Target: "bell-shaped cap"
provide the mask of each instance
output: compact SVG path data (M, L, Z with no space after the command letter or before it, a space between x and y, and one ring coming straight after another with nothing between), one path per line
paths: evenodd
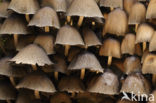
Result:
M9 2L8 1L4 1L0 3L0 17L3 18L7 18L12 12L8 10L7 9L9 5Z
M58 89L61 91L65 91L69 93L73 93L76 92L74 93L84 92L85 88L81 80L77 77L70 76L68 77L63 77L60 81L58 85Z
M16 92L15 88L10 84L12 83L10 83L5 80L0 80L0 100L15 100L16 98Z
M124 54L128 54L133 55L135 52L135 39L136 39L134 34L130 33L126 34L126 35L123 40L121 46L121 53Z
M44 47L44 49L48 55L56 53L54 51L54 37L51 35L38 35L34 41L34 43L40 45L43 49Z
M124 36L127 30L128 26L128 20L125 12L121 9L118 8L109 13L107 18L106 21L104 28L105 33L108 33L113 34L119 36Z
M67 4L66 0L42 0L42 5L41 3L42 7L47 6L51 6L49 7L55 8L53 9L57 12L66 12L67 8Z
M38 46L34 44L31 44L27 46L26 47L19 51L19 53L16 53L18 54L9 61L11 61L16 63L17 64L27 64L34 65L38 64L39 66L43 66L47 64L48 65L49 65L53 64L48 57L43 49Z
M68 25L64 25L66 26L61 27L58 32L57 35L56 39L55 44L68 45L84 45L83 39L82 39L80 34L75 28ZM74 0L76 1L78 0Z
M11 0L10 4L9 5L8 9L10 9L18 13L23 14L35 14L38 9L40 8L38 2L38 0Z
M155 19L156 17L156 0L150 0L147 10L146 17L146 19Z
M101 45L101 42L100 41L94 32L90 29L85 29L83 32L84 40L86 47L94 46Z
M56 91L54 86L52 82L44 73L40 72L34 72L24 77L22 81L21 79L21 82L15 87L18 88L24 88L34 90L43 92L52 93Z
M33 17L29 23L29 26L46 27L46 26L53 27L54 27L58 29L60 28L60 25L58 17L56 11L50 7L44 7L39 10L37 12Z
M124 5L123 3L124 9L127 13L128 14L130 14L132 7L138 0L124 0Z
M130 73L140 72L141 70L141 62L139 58L134 56L130 56L132 57L127 57L125 60L123 65L124 65L126 75L127 74L132 74Z
M136 43L149 42L150 41L152 36L154 32L154 30L150 25L146 24L141 24L138 29L136 35Z
M149 83L145 77L144 79L144 76L139 73L135 73L135 74L128 75L128 76L125 80L123 84L120 92L132 93L136 95L137 96L143 94L149 95L150 91L151 88Z
M155 47L156 43L156 30L153 34L153 35L150 41L149 48L150 53L152 51L156 51L156 45Z
M97 93L104 94L113 95L118 94L119 88L119 81L117 75L116 75L110 71L107 71L105 72L101 75L92 79L89 83L88 86L87 90L88 92Z
M64 93L57 93L53 95L50 99L50 103L72 103L72 100L71 100L69 95Z
M103 16L95 0L86 0L88 1L84 0L74 0L69 7L67 11L67 15L70 16L77 16L92 17L98 17L103 18Z
M129 15L129 19L128 24L134 24L132 25L136 24L139 24L145 21L146 15L146 9L144 5L144 4L138 2L136 3L132 6L132 7L131 11Z
M78 56L73 59L68 68L68 70L81 70L83 68L88 69L92 71L103 72L103 69L95 55L89 52L84 52L78 55Z
M123 0L100 0L100 6L107 7L117 8L121 8L122 10L123 6Z
M120 42L115 39L111 38L104 40L104 42L100 49L99 55L100 54L102 56L111 56L116 58L120 58L121 56L120 43Z
M2 25L0 30L0 34L25 34L25 35L29 33L29 30L28 32L26 21L20 17L16 15L12 15L6 19Z

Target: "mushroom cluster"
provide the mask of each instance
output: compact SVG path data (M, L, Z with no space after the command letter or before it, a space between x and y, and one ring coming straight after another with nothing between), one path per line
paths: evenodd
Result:
M156 103L156 46L156 0L0 0L0 103L48 103L46 102L55 103ZM130 95L136 95L132 99Z

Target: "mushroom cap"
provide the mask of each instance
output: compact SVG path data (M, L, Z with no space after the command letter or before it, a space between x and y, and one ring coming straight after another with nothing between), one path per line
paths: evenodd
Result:
M68 70L81 70L83 68L88 69L92 71L103 72L103 69L95 55L89 52L84 52L78 55L78 56L73 59L68 68Z
M152 36L154 32L154 30L150 25L143 23L145 24L141 24L138 29L136 35L136 43L149 42L150 41Z
M140 24L140 23L145 21L146 15L146 9L144 5L144 4L138 2L136 3L132 6L132 7L131 11L129 15L129 19L128 23L130 24L134 24L132 25L136 24Z
M38 35L35 40L34 43L40 45L43 49L44 47L44 49L48 55L56 53L54 51L54 37L51 35Z
M29 74L28 69L29 68L24 69L26 68L21 68L17 67L19 68L15 67L17 68L11 66L10 62L7 62L12 58L6 57L1 59L0 60L0 75L4 75L10 77L22 77L26 75L28 72Z
M62 91L68 91L66 92L71 93L76 92L74 93L84 92L85 87L84 86L82 82L79 78L71 76L67 77L63 77L60 81L58 85L59 90Z
M7 18L12 12L8 10L7 9L9 5L9 2L8 1L4 1L0 3L0 17L3 18Z
M55 44L68 45L84 45L83 39L82 39L80 34L75 28L68 25L64 25L66 26L61 27L58 32L57 35L56 39ZM74 0L76 1L78 0Z
M53 7L56 12L66 12L67 8L67 5L66 0L42 0L42 4L40 5L45 6L49 6Z
M70 16L77 16L92 17L98 17L103 18L103 16L95 0L86 0L88 1L84 0L74 0L71 4L67 11L67 15Z
M128 75L128 76L125 80L123 84L120 92L124 92L123 91L127 93L132 93L132 92L137 96L141 94L147 94L147 96L150 92L150 85L148 81L147 81L145 77L144 79L144 76L139 73L135 73L135 74Z
M26 21L21 18L20 17L16 15L11 15L13 16L8 17L4 22L1 27L0 32L0 34L23 34L24 35L29 34L29 30L28 32Z
M9 5L8 9L10 9L18 13L23 14L35 14L38 9L40 8L38 2L38 0L23 0L25 1L21 0L11 0L11 1Z
M106 21L104 28L105 32L108 33L113 34L119 36L124 36L127 30L128 26L128 20L125 12L121 9L118 8L109 13L107 18Z
M48 65L49 65L53 64L48 57L43 49L38 46L34 44L31 44L27 46L20 51L19 52L16 56L11 59L10 61L15 62L17 64L21 64L19 63L23 64L27 64L34 65L38 64L39 66L43 66L47 64Z
M105 40L104 41L104 42L100 49L99 55L100 54L102 56L111 56L117 58L121 58L121 54L120 45L119 41L118 41L114 39L110 38Z
M156 10L155 12L156 6L156 0L150 0L147 10L146 17L146 19L152 19L156 18Z
M156 65L156 55L152 54L147 54L147 56L145 58L143 62L142 73L145 74L149 73L154 74L156 74L156 69L155 71Z
M50 103L63 103L61 102L66 103L72 103L71 99L70 99L69 95L68 95L64 93L57 93L53 95L50 99Z
M52 93L56 91L54 86L52 82L44 73L40 72L34 72L24 77L24 79L15 87L18 88L25 88L29 89L43 92Z
M135 72L139 72L141 69L141 62L139 58L134 56L130 56L132 57L127 57L124 62L125 73L127 74L127 75Z
M83 34L84 38L85 45L88 47L91 46L102 45L100 41L94 32L90 29L85 29Z
M38 10L29 23L28 26L31 26L44 27L48 26L57 28L58 30L60 27L60 25L58 17L56 11L50 7L45 7L41 8L40 10Z
M67 6L69 8L73 1L74 0L66 0Z
M14 87L8 82L5 80L0 80L0 100L15 100L16 98L16 91Z
M128 14L130 14L132 7L138 0L124 0L124 5L123 3L124 9Z
M100 0L100 6L109 7L118 8L118 7L122 9L123 7L123 0Z
M127 33L123 40L121 46L121 53L124 54L128 54L133 55L135 52L135 35L130 33L128 35Z
M106 94L111 95L118 94L119 85L119 81L117 75L116 75L110 71L107 71L105 72L101 75L92 79L89 83L88 86L87 91L90 92L95 93Z
M153 34L153 35L150 41L149 48L150 53L152 51L156 51L156 49L155 44L156 46L156 40L155 42L156 38L156 30Z

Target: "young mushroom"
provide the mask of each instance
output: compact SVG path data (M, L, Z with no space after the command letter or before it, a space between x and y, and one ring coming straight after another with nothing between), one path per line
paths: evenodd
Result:
M54 27L58 29L60 28L60 25L58 17L56 11L50 7L45 7L41 8L40 10L38 10L29 23L28 27L29 26L31 26L44 27L45 31L46 32L50 32L50 27Z
M8 18L9 16L12 12L8 10L7 9L9 5L10 2L6 1L4 1L0 3L0 18Z
M155 19L156 17L156 10L155 12L156 6L156 0L150 0L147 10L146 17L146 19Z
M83 79L84 79L85 73L85 69L88 69L95 72L99 73L103 73L103 69L95 55L89 52L84 52L80 54L72 60L68 68L68 70L81 70L81 73L80 78Z

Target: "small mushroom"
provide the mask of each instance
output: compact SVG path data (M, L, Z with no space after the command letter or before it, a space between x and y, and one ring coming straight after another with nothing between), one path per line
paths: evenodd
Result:
M44 47L44 49L48 55L54 54L55 53L54 48L54 37L50 35L38 35L34 41L34 43L40 45L43 49Z
M143 23L145 24L141 24L138 29L136 35L136 43L135 41L136 45L138 43L143 43L143 52L145 50L147 45L146 46L146 42L149 42L151 39L154 32L154 30L150 25Z
M9 2L8 1L4 1L0 3L0 17L3 18L8 18L8 17L12 12L8 10L7 9L9 5Z
M78 56L73 59L68 68L68 70L81 70L81 74L80 78L83 79L84 79L85 73L85 69L88 69L92 71L96 71L98 74L99 72L102 73L103 71L103 69L95 55L89 52L84 52L78 55Z
M116 75L110 71L107 71L105 72L101 75L99 76L94 78L89 82L87 90L88 92L97 93L110 95L114 95L118 94L119 88L119 81L117 75Z
M121 46L121 53L123 54L127 54L134 55L135 51L135 35L131 33L130 33L126 34L126 35L123 40Z
M121 9L118 8L109 13L107 18L106 21L105 25L103 29L103 35L105 35L107 33L113 34L119 36L124 36L127 30L128 26L128 20L125 12Z
M55 44L65 45L65 56L69 55L68 54L69 48L70 50L70 45L74 46L75 45L84 45L84 43L82 39L80 34L75 28L68 25L64 25L66 26L61 27L58 32L57 35L56 39Z
M54 27L58 29L60 28L60 25L58 17L56 11L50 7L44 7L39 10L37 12L33 17L29 23L28 27L29 26L30 26L44 27L45 28L45 32L49 32L50 30L49 26L50 27Z
M151 38L149 46L149 50L150 52L155 51L156 51L156 46L155 48L156 40L155 42L156 38L156 31L154 31L153 36Z
M103 16L95 0L86 0L88 1L84 0L74 0L69 7L67 11L67 16L80 16L79 19L78 23L78 27L80 27L82 25L84 17L96 17L103 18Z
M26 88L32 90L34 90L34 94L36 98L36 99L40 99L40 97L39 92L54 93L56 91L54 86L51 80L42 72L32 72L32 73L24 77L23 81L22 79L21 81L16 87L17 89L22 88Z
M39 8L38 0L23 0L25 1L21 0L11 0L10 5L9 3L8 9L10 9L20 14L25 14L25 17L27 21L28 23L30 20L29 14L35 14L36 12Z
M150 0L147 10L146 17L146 19L155 19L156 17L156 13L155 8L156 10L156 1L154 0Z
M108 65L111 65L112 59L112 57L119 58L121 58L121 53L119 40L118 42L116 39L110 38L105 40L104 40L103 44L100 49L99 54L101 56L108 56Z
M53 64L48 57L43 49L38 46L34 44L31 44L27 46L21 50L20 51L17 55L16 53L16 56L11 59L10 61L15 62L17 64L27 64L32 65L33 69L36 70L37 70L36 64L40 66L43 66L47 64L47 65L51 65Z

